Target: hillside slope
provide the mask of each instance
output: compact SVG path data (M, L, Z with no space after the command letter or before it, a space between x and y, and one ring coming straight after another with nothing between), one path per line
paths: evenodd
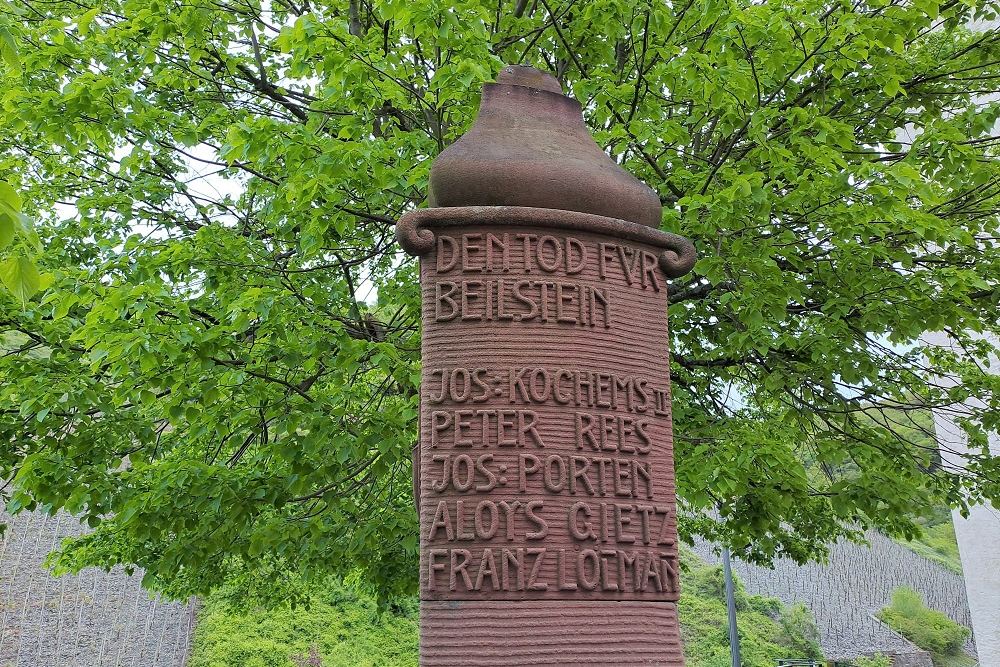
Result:
M905 585L921 593L929 607L939 610L958 623L972 627L963 577L946 568L873 531L866 536L871 546L840 542L832 547L828 564L815 563L799 566L788 560L778 560L772 570L734 561L734 569L752 594L773 595L786 603L802 602L811 609L816 620L824 653L827 657L848 659L876 652L914 652L916 648L874 617L876 613L890 603L894 590ZM709 563L718 560L708 543L698 542L694 551ZM965 650L974 656L974 641L970 639Z

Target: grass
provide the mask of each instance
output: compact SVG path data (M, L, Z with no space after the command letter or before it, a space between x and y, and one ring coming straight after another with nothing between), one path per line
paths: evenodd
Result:
M380 614L374 600L343 585L332 585L325 592L315 595L310 608L238 611L230 608L221 597L207 601L200 612L194 647L188 667L411 667L417 666L418 624L416 599L405 599L393 609ZM683 591L679 606L688 667L729 667L730 661L721 568L706 565L691 553L684 553ZM801 609L784 609L776 599L750 596L738 584L737 599L744 667L773 667L777 658L804 657L811 650L817 653L810 616Z
M959 575L963 574L953 521L950 510L943 507L937 510L933 516L918 521L921 525L923 535L919 538L902 544L919 555L941 565L947 569Z
M881 620L919 647L930 652L936 667L959 667L964 656L962 648L970 633L969 629L957 623L941 612L926 607L920 594L912 589L904 587L895 591L890 605L879 612L878 616Z
M969 655L964 654L953 656L935 656L934 661L935 667L976 667L979 663Z
M784 608L777 599L748 595L737 579L736 596L741 651L743 667L772 667L779 658L820 657L815 628L810 615L803 608ZM707 565L689 553L683 553L681 558L685 566L682 578L682 593L679 608L687 667L731 667L728 639L728 626L721 567Z

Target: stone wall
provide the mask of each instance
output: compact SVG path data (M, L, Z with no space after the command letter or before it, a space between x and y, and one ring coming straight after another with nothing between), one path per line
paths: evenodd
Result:
M890 603L893 591L902 586L908 586L920 592L928 606L939 610L966 627L972 626L963 578L949 571L876 532L867 534L870 546L841 541L832 546L828 565L811 563L801 567L788 559L778 559L773 569L757 567L734 559L733 568L751 594L777 597L787 604L802 602L814 613L823 651L828 658L846 660L879 652L903 656L920 653L919 649L876 618L875 614ZM695 553L711 564L720 562L709 543L701 541L695 544ZM964 648L975 656L975 645L971 639Z
M106 572L92 568L76 576L53 577L43 566L44 557L64 538L81 534L85 529L71 516L62 512L52 517L39 513L22 513L13 518L0 512L0 521L9 524L6 535L0 544L0 667L184 667L194 624L194 606L153 600L140 585L141 572L129 577L119 568Z
M913 653L892 655L893 661L893 667L933 667L931 655L925 651L918 651Z

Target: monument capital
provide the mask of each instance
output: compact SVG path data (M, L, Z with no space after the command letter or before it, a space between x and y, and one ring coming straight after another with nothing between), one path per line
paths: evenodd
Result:
M576 100L563 94L555 78L534 68L523 66L508 66L499 74L497 82L485 84L477 118L470 129L436 158L431 168L428 198L431 207L477 206L521 206L582 212L624 220L656 228L660 226L661 204L656 193L618 165L596 144L585 126L580 105Z

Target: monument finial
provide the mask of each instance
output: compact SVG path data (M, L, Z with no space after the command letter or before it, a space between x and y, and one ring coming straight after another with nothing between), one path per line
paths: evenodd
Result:
M552 75L528 66L512 65L503 69L495 82L484 86L479 114L469 131L439 155L431 168L429 202L431 207L486 206L521 206L581 212L629 221L656 228L660 225L661 205L657 194L614 162L594 141L584 123L580 103L563 93L560 84Z
M496 83L507 85L518 85L551 92L562 95L563 91L561 85L553 75L530 66L519 65L508 65L498 74Z

